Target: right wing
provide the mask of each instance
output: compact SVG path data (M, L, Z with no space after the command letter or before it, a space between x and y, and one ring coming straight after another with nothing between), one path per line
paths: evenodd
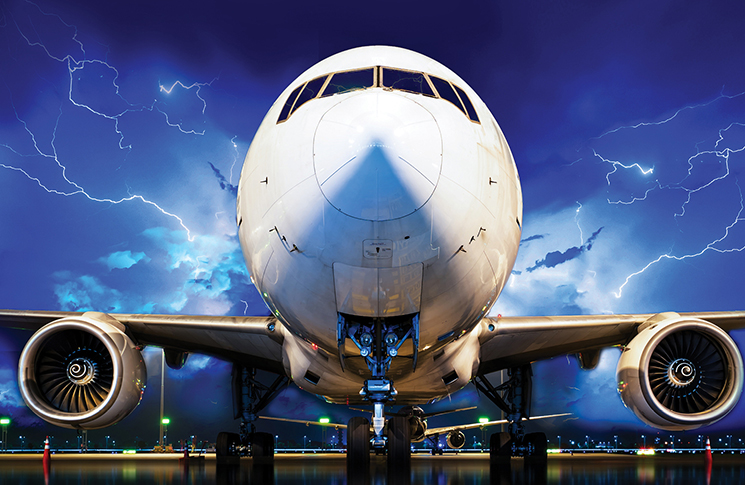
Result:
M282 348L284 327L274 316L258 317L209 316L126 314L107 314L124 326L124 332L139 346L151 345L174 351L205 354L283 375ZM103 315L99 313L0 310L0 327L35 331L47 324L63 318L73 318L87 315L95 319Z

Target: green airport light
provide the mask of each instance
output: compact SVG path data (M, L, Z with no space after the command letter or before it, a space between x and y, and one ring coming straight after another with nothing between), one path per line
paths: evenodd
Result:
M326 417L324 417L319 419L319 423L323 424L327 424L330 423L330 419Z
M479 419L479 423L484 424L489 422L490 421L488 417L480 417Z
M0 418L0 425L1 425L5 426L10 424L11 421L10 418Z
M170 424L170 419L168 418L163 418L162 420L162 424L166 425Z

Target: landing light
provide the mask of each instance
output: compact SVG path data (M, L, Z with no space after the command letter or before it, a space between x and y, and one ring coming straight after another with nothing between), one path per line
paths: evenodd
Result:
M371 345L373 341L373 337L370 333L364 332L360 337L360 342L363 346L367 347Z

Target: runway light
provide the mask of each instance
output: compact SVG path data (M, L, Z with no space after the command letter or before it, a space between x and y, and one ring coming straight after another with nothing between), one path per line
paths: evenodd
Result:
M330 419L326 417L323 417L319 419L319 423L323 424L327 424L330 423Z
M162 424L166 425L170 424L170 419L168 418L163 418L162 420Z
M132 449L130 450L123 450L122 454L136 454L136 450Z
M480 417L479 419L479 423L484 424L489 422L489 418L487 417Z

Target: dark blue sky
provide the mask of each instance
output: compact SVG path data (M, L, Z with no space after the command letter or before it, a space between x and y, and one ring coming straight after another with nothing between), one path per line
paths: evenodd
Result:
M235 236L233 187L253 134L274 99L295 76L322 58L362 44L391 44L419 51L449 66L479 93L500 123L518 163L525 196L524 239L513 276L493 312L509 315L718 310L742 309L741 275L744 269L745 226L740 188L745 142L745 40L741 2L485 2L383 2L343 5L332 2L99 2L81 1L29 3L15 0L0 4L0 308L215 314L263 314L267 311L249 282ZM535 413L575 412L570 423L545 423L549 432L620 430L648 430L621 403L615 391L616 349L610 349L595 372L579 372L573 359L561 357L535 365ZM168 371L166 406L173 419L172 433L209 436L235 425L230 418L229 364L195 356L184 371ZM46 430L21 404L14 377L22 335L0 332L0 412L13 415L19 428L32 435ZM159 353L148 350L150 384L140 407L124 423L100 434L137 435L150 442L157 439ZM312 420L322 413L343 422L352 414L291 388L269 408L268 413ZM481 409L456 418L468 420L497 412L470 387L433 408L477 402ZM712 430L745 428L741 406ZM281 433L303 435L307 430L282 426Z

